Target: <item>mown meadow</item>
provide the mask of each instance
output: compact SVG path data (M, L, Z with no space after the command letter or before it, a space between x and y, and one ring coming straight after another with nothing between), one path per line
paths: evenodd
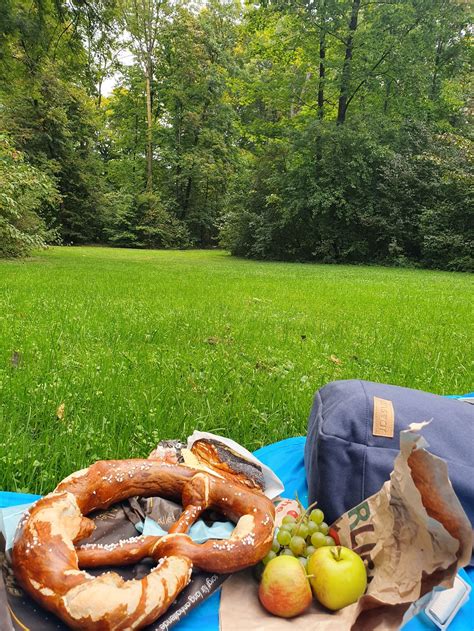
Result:
M304 434L314 390L334 379L362 378L419 388L442 394L467 392L473 389L473 277L466 274L374 267L255 262L233 258L223 251L145 251L91 247L57 248L44 251L24 261L0 261L0 486L1 490L47 492L63 477L97 459L146 456L160 438L186 438L195 428L228 435L251 449L290 436Z

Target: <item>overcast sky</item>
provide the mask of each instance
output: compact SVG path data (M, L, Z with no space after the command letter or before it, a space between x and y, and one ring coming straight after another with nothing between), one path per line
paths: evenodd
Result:
M111 77L105 79L102 85L102 94L105 96L110 96L120 77L120 73L116 73ZM118 57L118 61L123 64L129 66L133 64L133 55L129 49L124 49L119 52Z

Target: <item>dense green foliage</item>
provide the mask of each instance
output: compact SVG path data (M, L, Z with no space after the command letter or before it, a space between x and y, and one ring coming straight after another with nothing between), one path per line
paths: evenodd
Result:
M473 270L472 139L469 133L472 52L469 4L458 0L264 0L259 3L211 0L203 4L182 0L6 0L0 8L0 127L31 167L55 188L56 194L29 207L8 210L9 217L37 214L38 240L43 226L60 234L65 243L101 242L130 247L177 248L222 244L236 254L255 258L425 265L456 270ZM104 84L114 76L114 92L104 94ZM2 252L14 253L11 245Z
M468 138L466 101L470 52L467 39L465 6L444 0L385 2L315 0L311 2L269 2L249 12L244 33L243 71L234 93L241 110L242 149L246 150L245 168L233 191L222 234L224 244L235 253L251 257L336 262L372 261L404 265L415 262L452 269L473 269L472 146Z
M82 78L85 66L84 46L76 24L86 17L79 5L57 2L53 0L9 0L3 8L4 18L0 23L6 32L0 42L0 126L8 133L18 149L25 154L32 165L50 179L54 179L60 195L60 204L46 204L39 210L48 227L59 228L62 238L67 242L93 241L100 237L101 184L100 179L101 163L95 140L97 129L97 113L88 95L86 80Z
M314 391L333 379L360 378L413 387L442 394L464 393L472 390L473 359L472 284L471 275L422 270L245 261L217 251L143 251L93 247L52 248L27 261L0 261L0 428L0 489L49 492L60 479L100 458L145 457L161 438L186 438L194 429L222 433L253 449L273 441L304 433Z
M377 262L404 265L419 261L429 266L461 270L474 270L472 200L463 147L457 146L462 140L449 134L435 137L424 128L385 130L381 124L380 130L372 130L365 125L328 128L320 133L319 139L327 158L315 169L313 135L304 133L286 142L273 141L265 146L259 160L252 159L241 189L236 191L235 207L227 214L222 234L223 240L232 252L250 257L331 262ZM389 132L394 146L386 146L386 136Z
M54 181L41 171L26 162L23 155L12 147L7 137L0 136L0 181L3 185L0 189L0 257L12 257L27 254L34 248L43 247L48 239L54 238L52 234L47 232L44 222L37 213L41 209L58 201L58 195Z

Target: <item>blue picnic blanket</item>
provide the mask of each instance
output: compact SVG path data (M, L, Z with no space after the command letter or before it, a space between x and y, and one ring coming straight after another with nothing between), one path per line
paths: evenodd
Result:
M307 497L308 493L304 465L304 455L305 437L294 437L264 447L254 452L255 456L265 464L269 466L282 481L285 486L285 497L293 498L297 494L303 504L307 504ZM177 631L219 631L219 612L220 591L218 591L198 607L190 612L184 619L173 628ZM460 574L473 588L469 601L462 607L449 627L449 631L474 631L474 567L466 571L461 570ZM29 503L39 498L38 496L5 492L0 492L0 508ZM434 631L436 627L419 616L405 625L403 631ZM474 397L474 392L465 397Z
M263 447L255 452L255 456L272 469L285 485L285 496L292 498L297 494L303 504L307 504L307 487L304 466L304 453L305 437L294 437ZM219 619L218 614L220 598L220 590L194 610L173 628L177 631L219 631ZM474 595L472 595L469 601L463 606L450 626L449 631L474 631ZM30 503L40 497L31 495L4 492L0 492L0 508ZM435 627L420 617L416 617L405 626L403 631L434 631ZM473 587L474 594L474 568L466 572L461 570L461 574Z

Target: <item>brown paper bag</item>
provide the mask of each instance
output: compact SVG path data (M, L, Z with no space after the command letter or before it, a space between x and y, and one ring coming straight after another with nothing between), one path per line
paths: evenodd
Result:
M412 608L407 615L410 605L429 592L436 586L451 587L458 568L469 564L472 548L472 532L470 523L449 481L446 463L426 450L427 443L418 433L425 423L411 425L409 430L401 432L401 446L390 478L379 492L339 518L332 527L337 530L341 544L354 549L366 562L369 582L366 594L356 603L333 614L314 601L309 610L300 616L289 620L276 617L265 611L258 601L257 584L248 570L232 576L223 586L220 610L221 631L286 631L306 631L310 629L338 631L391 631L399 628L417 610Z

